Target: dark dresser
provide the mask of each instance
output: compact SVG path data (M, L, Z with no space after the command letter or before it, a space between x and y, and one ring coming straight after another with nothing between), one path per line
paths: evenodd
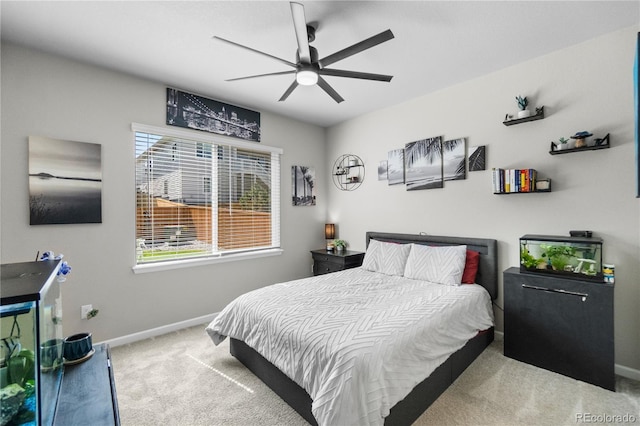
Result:
M312 250L311 252L313 260L313 275L320 275L361 266L365 253L356 251L345 250L341 252L334 251L330 252L324 249L319 250Z
M615 392L614 353L614 284L523 273L517 268L513 267L504 271L504 355L508 357L611 390Z

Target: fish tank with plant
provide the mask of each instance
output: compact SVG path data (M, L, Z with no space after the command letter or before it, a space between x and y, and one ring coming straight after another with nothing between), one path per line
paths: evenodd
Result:
M562 277L603 282L602 261L602 239L594 237L571 237L527 234L520 238L520 271L526 273L535 273L557 275Z
M1 264L0 347L0 425L49 425L53 423L64 367L63 350L62 312L60 286L56 276L61 264L60 260L51 260L6 264Z

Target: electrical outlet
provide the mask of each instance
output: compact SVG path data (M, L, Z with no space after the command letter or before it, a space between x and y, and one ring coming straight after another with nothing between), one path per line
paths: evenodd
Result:
M88 313L93 309L91 304L87 305L82 305L81 308L81 319L88 319Z

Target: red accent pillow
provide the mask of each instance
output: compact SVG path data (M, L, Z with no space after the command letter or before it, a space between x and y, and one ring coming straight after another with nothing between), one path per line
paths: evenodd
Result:
M463 284L474 284L478 270L480 253L472 250L466 250L466 259L465 266L462 277L461 282Z

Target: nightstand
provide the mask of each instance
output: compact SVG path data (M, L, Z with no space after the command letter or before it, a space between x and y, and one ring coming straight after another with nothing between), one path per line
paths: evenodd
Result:
M313 250L311 252L313 260L313 275L320 275L361 266L365 253L362 252L346 250L341 252L334 251L330 252L325 249Z

